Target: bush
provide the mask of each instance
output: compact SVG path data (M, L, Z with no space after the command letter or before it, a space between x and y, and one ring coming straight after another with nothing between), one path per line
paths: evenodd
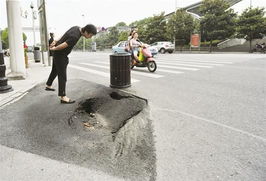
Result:
M212 42L212 46L218 46L216 45L220 43L225 40L213 40ZM201 46L204 47L209 47L210 45L210 41L205 41L207 42L201 42Z

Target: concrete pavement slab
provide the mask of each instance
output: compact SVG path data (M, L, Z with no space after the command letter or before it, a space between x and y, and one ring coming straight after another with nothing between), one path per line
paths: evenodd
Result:
M73 181L73 180L77 181L92 180L90 181L98 180L102 180L115 181L124 180L117 177L111 176L103 172L78 166L79 165L65 163L60 161L58 161L37 155L0 145L0 181L27 181L32 180L45 181L49 180L54 181L52 180L61 181Z

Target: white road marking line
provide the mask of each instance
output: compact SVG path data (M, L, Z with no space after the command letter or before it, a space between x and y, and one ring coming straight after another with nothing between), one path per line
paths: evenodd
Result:
M199 62L195 62L181 61L157 61L158 63L162 62L163 63L180 63L191 64L196 65L211 66L224 66L224 64L214 63L209 63Z
M172 69L178 69L185 70L196 71L200 69L192 68L183 67L171 66L161 65L157 67L169 68Z
M230 130L233 131L249 136L262 141L265 142L266 142L266 138L260 137L262 136L255 135L246 131L241 130L224 124L216 122L212 120L207 120L209 119L202 118L198 116L183 112L178 110L174 110L162 108L154 108L154 110L165 111L163 112L167 111L170 112L177 113L185 115L189 117L195 118L195 119L210 123Z
M158 66L163 65L161 64L166 65L174 65L172 66L178 65L192 67L207 68L212 68L212 66L198 65L189 64L185 63L175 63L177 62L172 63L158 62Z
M155 71L162 72L170 73L177 74L181 74L185 72L182 72L178 71L163 69L159 68Z
M186 63L196 65L203 65L206 66L204 65L209 66L224 66L224 64L216 63L210 63L198 62L180 61L175 60L173 61L157 61L158 63L162 62L163 63Z
M69 66L68 64L68 67L79 70L87 72L98 75L105 77L110 78L110 75L109 74L104 72L98 71L91 69L78 66L70 64ZM140 80L134 79L131 78L131 82L134 83L134 82L138 82Z
M160 78L165 76L157 74L156 74L148 72L146 73L142 72L138 72L133 70L133 71L130 72L137 75L138 75L154 78ZM91 66L102 68L109 69L109 68L108 66L104 66L98 65L87 63L79 63L81 64ZM108 62L102 62L102 64L108 64Z
M160 72L164 72L176 74L181 74L185 72L182 72L178 71L163 69L159 68L158 67L156 71ZM95 62L93 63L106 64L110 64L107 62Z
M229 62L217 61L213 60L215 61L211 61L199 60L190 60L192 59L187 60L181 59L181 61L192 62L196 62L194 63L198 62L207 63L212 63L227 64L233 64L233 62ZM180 59L172 60L174 59L156 59L159 61L180 61Z

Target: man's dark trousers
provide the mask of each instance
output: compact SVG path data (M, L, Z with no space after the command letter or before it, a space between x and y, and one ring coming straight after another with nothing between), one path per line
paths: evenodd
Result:
M58 77L58 96L64 96L66 95L65 91L67 78L66 72L69 61L67 56L62 56L54 54L52 68L52 70L50 74L46 84L49 86L51 86L53 82L56 77L57 75Z

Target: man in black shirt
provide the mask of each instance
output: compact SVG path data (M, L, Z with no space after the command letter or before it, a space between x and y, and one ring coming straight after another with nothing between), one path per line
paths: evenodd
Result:
M58 76L58 88L59 86L58 94L61 98L61 103L66 104L70 104L75 102L76 101L72 100L66 96L65 89L67 78L66 71L68 63L69 62L68 55L72 50L76 43L77 43L81 36L83 36L87 39L90 38L97 33L97 30L95 26L91 24L89 24L82 28L75 26L71 28L61 37L59 41L54 41L50 46L50 50L54 51L53 56L53 61L52 70L49 77L47 81L45 90L50 91L54 91L56 90L51 87L56 76Z

